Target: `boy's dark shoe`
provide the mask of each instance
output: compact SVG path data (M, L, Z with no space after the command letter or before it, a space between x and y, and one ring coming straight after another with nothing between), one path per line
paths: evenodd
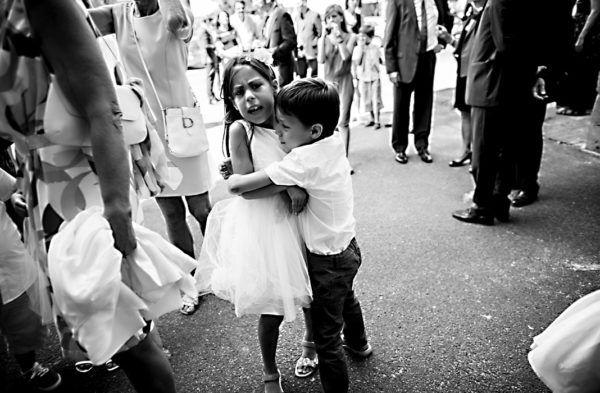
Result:
M464 222L485 225L494 225L494 215L476 206L463 210L456 211L451 214L456 219Z
M52 391L56 389L61 384L62 380L61 376L56 372L35 362L31 370L30 370L23 375L27 380L28 385L40 391Z
M511 202L512 206L517 207L521 207L529 205L533 203L537 200L537 196L536 194L528 193L524 191L519 191L516 195L512 200Z
M406 164L408 162L408 158L406 154L403 152L397 152L395 155L395 159L398 163L402 164Z
M344 349L345 349L352 354L358 357L362 358L366 358L370 356L373 352L372 346L368 343L363 347L359 349L354 348L348 345L347 345L345 341L344 340L342 344Z

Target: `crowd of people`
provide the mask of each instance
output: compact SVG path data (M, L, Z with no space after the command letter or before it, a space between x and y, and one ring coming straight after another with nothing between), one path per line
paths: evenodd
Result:
M452 213L459 221L488 225L509 220L509 208L530 205L538 198L544 116L547 102L557 100L559 115L580 115L592 109L598 66L600 0L519 3L507 0L469 0L460 17L452 13L447 0L387 0L383 38L362 16L360 0L329 5L321 16L304 0L292 11L273 1L219 1L219 10L199 24L207 61L207 98L210 106L222 102L225 117L223 146L227 159L219 169L234 197L212 205L209 196L211 177L206 150L184 155L172 146L179 126L173 125L167 108L180 108L183 132L194 127L194 119L183 114L200 107L187 78L187 46L193 36L194 19L186 0L139 0L128 2L53 0L5 0L0 2L1 86L0 225L3 235L0 245L0 330L29 384L42 391L52 391L62 383L60 374L36 362L36 351L43 347L44 325L53 320L58 328L63 353L80 367L104 365L109 369L122 368L137 392L175 392L174 374L159 334L159 316L175 309L188 316L199 308L199 296L210 292L234 304L236 315L258 314L258 338L263 364L264 392L283 392L276 356L280 323L293 320L302 307L305 327L294 372L299 379L313 375L318 368L324 392L348 392L349 380L344 350L364 359L373 353L353 283L361 263L353 210L352 169L349 160L352 110L358 108L366 127L391 126L391 145L396 163L408 164L409 133L421 161L433 163L429 147L434 99L433 84L437 53L450 44L457 60L455 107L461 115L462 150L451 167L469 165L474 180L473 207ZM163 256L157 254L143 228L139 201L154 197L162 214L170 243ZM99 240L85 236L94 224L112 234L111 246L126 267L115 273L112 281L102 275L104 253L89 255ZM84 142L64 141L66 129L51 130L48 109L55 98L75 116L76 132ZM144 137L131 143L125 122L135 119L116 89L127 86L134 92ZM105 304L54 272L61 270L80 275L108 297ZM392 123L382 122L382 69L393 84ZM198 222L204 239L195 241L185 217L189 214ZM72 242L82 249L67 258L62 251ZM78 323L89 318L99 323Z

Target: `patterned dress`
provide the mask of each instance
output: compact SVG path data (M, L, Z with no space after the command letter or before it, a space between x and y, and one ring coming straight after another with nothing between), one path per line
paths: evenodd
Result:
M89 147L65 146L52 145L44 136L43 119L47 94L50 82L50 76L42 58L41 50L34 38L22 0L0 0L0 89L0 138L14 142L23 178L22 188L28 204L29 216L24 225L25 243L32 256L40 262L43 270L47 273L47 245L62 223L71 220L80 212L90 207L103 205L97 176L94 170L94 160ZM70 335L64 322L58 315L57 324L63 335L61 341L64 351L76 358L85 358ZM137 203L136 192L133 187L129 191L135 218ZM136 345L143 336L130 339L124 348Z

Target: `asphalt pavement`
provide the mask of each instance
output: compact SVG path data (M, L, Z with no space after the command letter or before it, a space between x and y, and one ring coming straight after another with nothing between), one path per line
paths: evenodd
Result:
M374 355L366 360L348 358L352 392L411 392L539 393L548 391L530 368L526 358L533 337L542 331L558 314L579 297L600 288L600 157L582 150L575 129L584 130L587 118L557 118L549 107L538 203L511 211L511 222L487 227L458 222L451 217L451 211L468 206L463 196L473 188L467 168L450 168L447 163L460 153L460 117L452 107L452 72L445 68L436 82L434 123L431 139L432 164L423 163L411 147L408 165L396 164L389 143L389 128L376 130L353 123L350 160L354 168L355 214L358 221L357 239L363 253L363 264L355 281ZM158 324L165 346L171 351L178 392L262 392L261 363L254 316L236 318L231 305L212 296L203 297L199 310L192 317L173 312L161 318ZM110 374L100 367L86 374L75 373L71 363L60 358L54 333L39 359L63 373L64 392L134 392L121 370ZM318 377L303 380L293 377L293 367L300 352L303 324L301 314L297 320L282 327L278 355L285 393L309 393L321 391ZM222 106L209 106L202 96L203 70L190 71L190 78L205 110L213 152L217 162L221 135ZM15 363L2 348L0 352L0 391L8 393L24 391ZM147 226L165 235L163 221L153 201L144 205ZM384 79L384 122L390 121L392 101L389 83ZM212 195L215 200L228 196L218 181ZM447 53L440 66L453 66ZM190 220L197 239L202 239L197 225Z

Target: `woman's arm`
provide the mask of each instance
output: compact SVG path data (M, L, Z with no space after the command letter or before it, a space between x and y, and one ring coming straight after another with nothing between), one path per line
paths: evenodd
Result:
M40 43L42 52L54 71L62 91L75 109L88 120L90 127L92 147L94 162L100 185L101 194L104 205L104 214L111 226L115 240L115 247L125 255L131 253L136 246L136 242L131 221L131 207L129 199L130 182L129 155L124 142L120 121L121 115L113 85L95 37L86 22L82 11L73 0L24 0L26 5L34 33Z
M229 128L229 149L232 167L234 174L246 174L254 172L254 169L250 154L247 133L243 125L238 122L232 123Z
M187 42L191 39L193 32L193 15L189 7L185 3L180 0L158 0L159 5L164 12L163 14L169 31L183 41Z
M575 46L575 50L579 52L583 50L584 43L587 36L592 28L598 21L598 17L600 14L600 0L590 0L591 4L591 9L590 13L587 17L586 21L583 28L578 37Z

